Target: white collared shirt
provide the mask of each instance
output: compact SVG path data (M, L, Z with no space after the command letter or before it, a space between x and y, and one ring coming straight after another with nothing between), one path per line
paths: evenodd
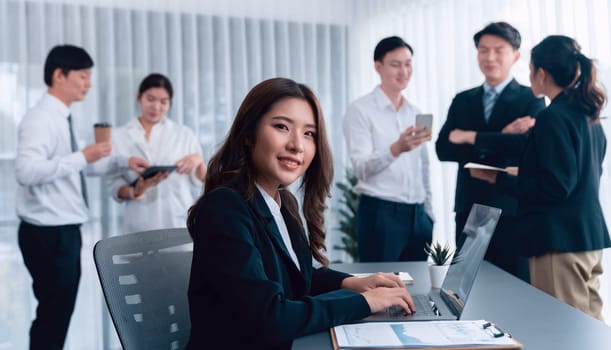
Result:
M289 232L281 212L281 207L258 183L254 183L261 194L273 216L275 222L282 238L284 244L291 258L295 264L298 269L300 269L300 265L293 247L290 238Z
M54 226L72 224L80 224L88 220L88 210L82 195L79 171L84 171L89 175L98 175L118 170L123 167L127 168L127 158L108 156L88 166L84 154L80 151L72 152L67 118L70 114L69 108L57 98L46 93L36 105L29 109L19 125L15 170L18 184L16 209L19 218L31 224L42 226Z
M203 184L197 177L194 172L190 174L178 174L175 170L163 181L147 190L139 200L125 200L123 232L125 233L167 228L185 227L188 209L194 203L193 192L201 193ZM117 154L135 156L148 160L151 165L173 165L186 155L196 153L202 155L202 149L195 135L191 129L165 117L152 127L148 142L145 137L145 129L137 118L114 130L112 138L113 150ZM108 185L109 189L116 201L123 202L118 196L119 188L126 184L130 184L138 178L138 174L132 171L128 171L108 178Z
M395 142L406 128L415 124L415 116L420 112L418 108L410 103L403 96L403 103L397 111L392 102L378 86L370 93L354 101L348 108L343 123L343 129L354 173L358 180L354 190L359 193L390 201L412 204L424 203L427 214L432 218L431 195L429 173L429 162L427 148L425 144L411 151L402 153L395 159L390 150L391 144Z

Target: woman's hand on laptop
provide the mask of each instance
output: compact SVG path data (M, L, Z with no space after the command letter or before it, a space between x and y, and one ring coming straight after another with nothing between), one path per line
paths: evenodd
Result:
M401 287L394 287L390 288L386 287L380 287L361 293L366 300L372 313L382 312L395 305L399 306L409 315L416 311L412 298L406 288L403 286Z
M352 290L360 293L379 287L386 287L390 288L395 287L401 287L405 288L404 284L397 275L390 273L385 273L379 272L363 277L358 277L354 276L345 278L342 282L341 287L343 288Z

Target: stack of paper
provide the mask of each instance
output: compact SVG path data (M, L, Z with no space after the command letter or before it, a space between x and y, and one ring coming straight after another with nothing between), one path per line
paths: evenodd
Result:
M403 283L407 284L411 284L415 283L411 275L407 272L391 272L396 275L400 278ZM354 273L351 275L358 277L367 277L375 273Z
M522 345L516 341L509 335L493 324L483 320L474 321L449 321L364 323L338 326L331 329L335 349L378 349L382 348L397 349L423 349L442 348L465 349L521 349Z

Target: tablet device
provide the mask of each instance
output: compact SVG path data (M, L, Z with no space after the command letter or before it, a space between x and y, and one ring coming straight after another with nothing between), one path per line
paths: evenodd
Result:
M156 175L157 173L165 171L170 172L170 173L176 169L176 165L170 165L168 166L151 166L144 171L140 176L145 179L147 179ZM137 179L133 181L131 185L134 186L136 183L138 179Z
M155 176L157 173L165 171L170 172L174 171L177 167L174 165L171 165L167 166L152 166L146 169L141 176L145 179Z

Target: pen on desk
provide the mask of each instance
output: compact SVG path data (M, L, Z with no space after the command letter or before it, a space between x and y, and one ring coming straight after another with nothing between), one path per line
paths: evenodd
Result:
M497 329L497 332L493 332L493 336L496 338L504 336L504 332L501 331Z
M511 334L508 333L502 329L502 328L495 324L494 326L499 333L499 335L495 335L495 337L506 336L511 337Z

